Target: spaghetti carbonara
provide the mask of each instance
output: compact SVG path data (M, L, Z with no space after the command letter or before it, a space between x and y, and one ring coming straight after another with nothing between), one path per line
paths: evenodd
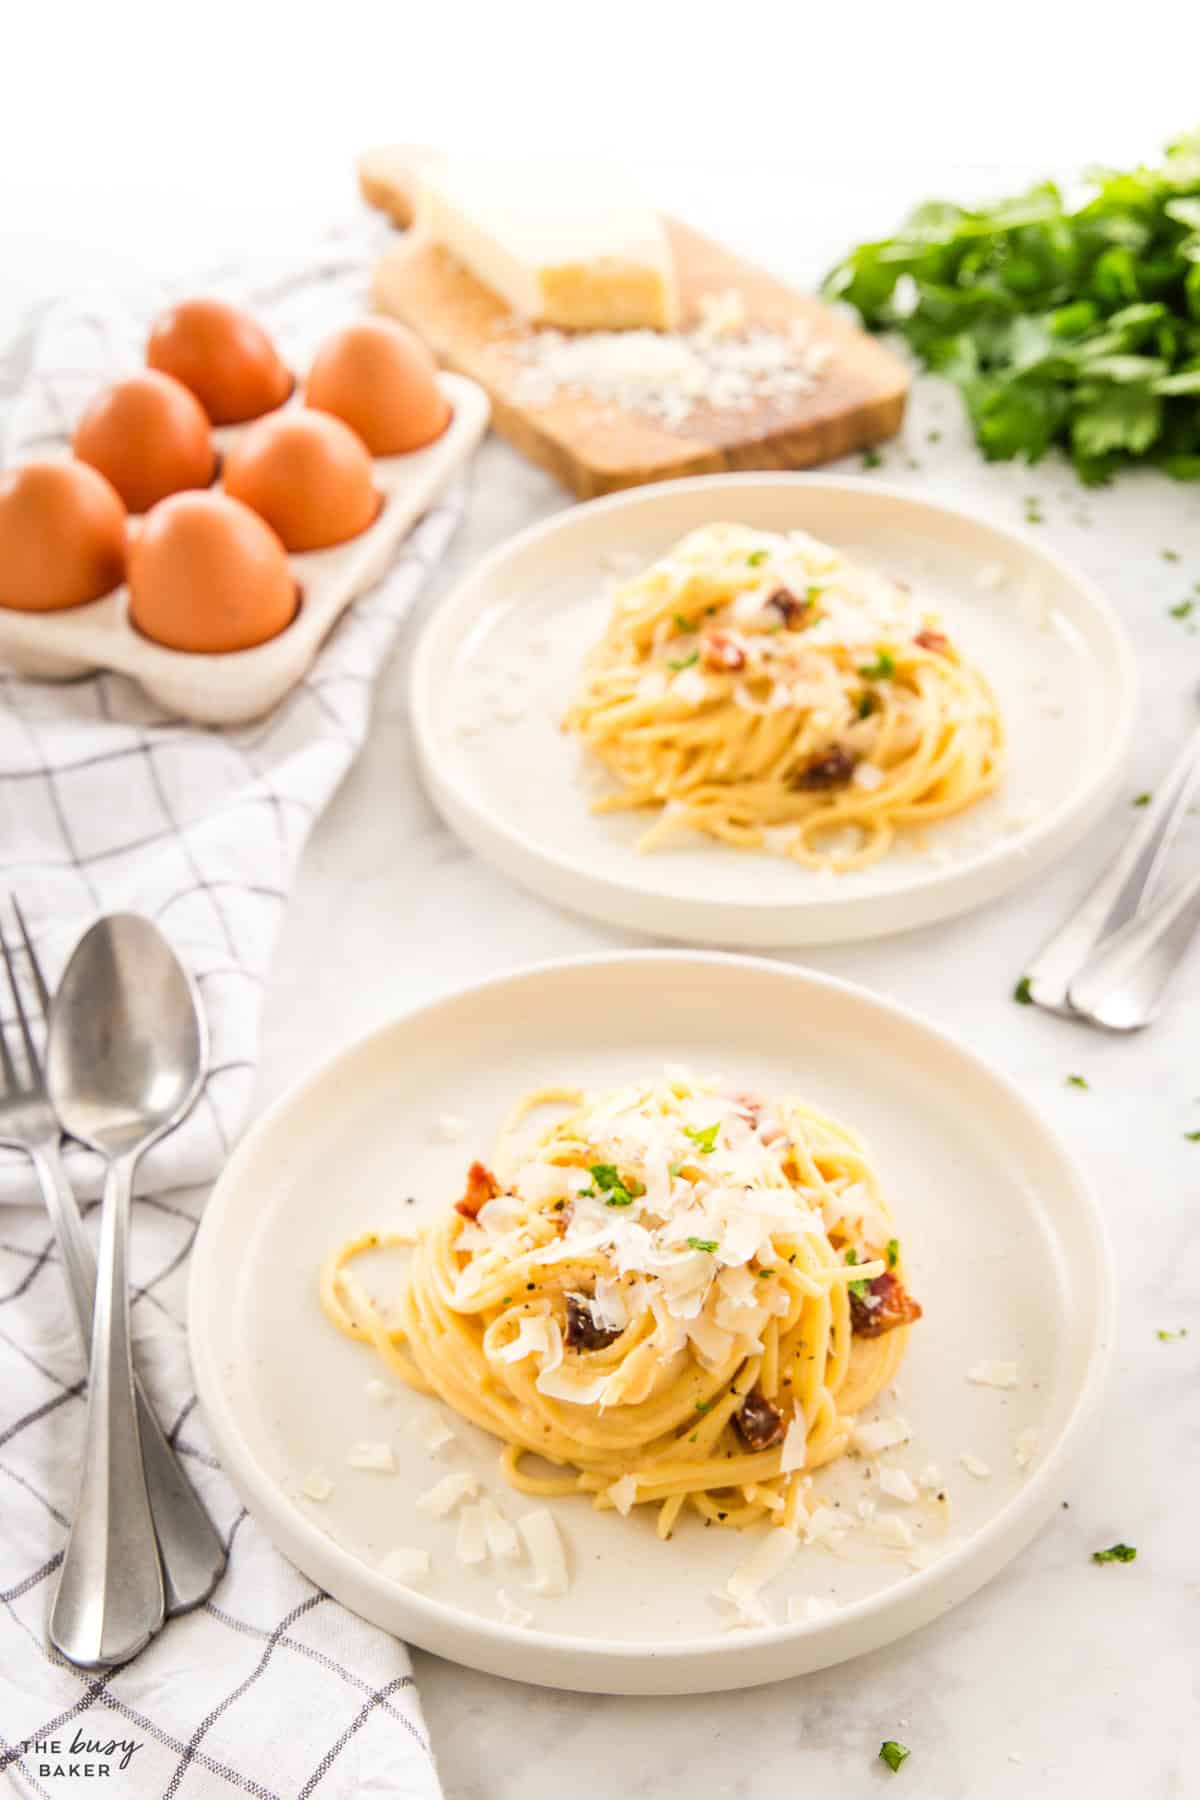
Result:
M617 589L606 634L590 658L564 726L607 766L620 788L595 801L595 810L657 809L659 816L638 844L648 850L687 827L741 848L779 848L811 867L839 871L866 865L886 853L899 828L923 826L964 810L997 786L1003 767L1003 727L988 682L960 653L937 619L900 582L851 564L837 551L798 531L783 534L717 523L691 532L664 557Z
M502 1466L516 1488L542 1496L587 1493L600 1508L658 1507L658 1532L665 1537L686 1505L713 1523L741 1526L765 1519L796 1531L804 1518L805 1475L845 1451L855 1415L895 1376L918 1306L904 1288L900 1247L865 1148L849 1130L799 1100L770 1101L670 1070L662 1078L601 1095L543 1089L523 1101L502 1135L491 1167L473 1163L463 1196L411 1239L368 1234L341 1246L322 1270L322 1303L337 1327L372 1346L405 1383L433 1394L503 1443ZM352 1267L358 1255L386 1243L413 1245L394 1309L380 1309ZM528 1117L546 1106L566 1114L529 1142Z

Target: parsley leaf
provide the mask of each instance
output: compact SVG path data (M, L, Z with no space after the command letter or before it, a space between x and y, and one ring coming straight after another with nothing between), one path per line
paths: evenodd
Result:
M748 564L753 567L759 566L768 559L768 551L765 549L758 549L748 554L747 559Z
M679 613L673 614L673 621L677 629L682 633L689 633L693 628L691 622Z
M863 453L862 462L863 470L872 470L883 465L884 459L881 453L876 448L869 448Z
M1173 605L1168 609L1169 616L1177 620L1186 620L1191 616L1196 604L1194 599L1186 598Z
M1159 1328L1155 1334L1160 1342L1171 1342L1178 1341L1188 1336L1187 1328L1182 1328L1175 1330Z
M885 1251L888 1268L896 1268L899 1258L899 1242L897 1238L893 1237L888 1240Z
M1152 795L1148 790L1137 795L1133 800L1131 804L1136 808L1143 808L1149 805L1152 799Z
M1085 1090L1089 1090L1089 1083L1082 1075L1076 1074L1069 1074L1066 1078L1066 1085L1078 1089Z
M696 650L686 657L677 659L669 659L668 666L671 670L676 672L683 671L699 662L699 650Z
M715 1252L718 1247L718 1240L705 1239L693 1236L689 1236L686 1240L688 1247L696 1251Z
M595 1190L603 1194L606 1206L628 1207L638 1195L645 1192L644 1186L636 1181L623 1182L615 1165L597 1164L590 1167L589 1171L595 1184Z
M1091 1560L1098 1565L1112 1562L1129 1563L1136 1559L1137 1549L1123 1543L1117 1543L1106 1549L1093 1552Z
M1028 1005L1034 1004L1031 988L1031 979L1027 976L1022 976L1013 990L1013 1000L1019 1004Z
M719 1121L703 1129L684 1128L684 1135L694 1143L702 1154L711 1154L715 1149L720 1127Z
M866 680L880 680L889 678L895 674L895 659L887 649L878 649L875 664L858 667L858 674Z
M854 247L825 279L825 293L855 306L868 329L900 332L920 362L957 385L978 445L986 458L1037 461L1055 446L1067 452L1084 483L1104 482L1125 466L1150 463L1179 480L1200 480L1200 194L1200 131L1194 130L1168 146L1157 166L1093 170L1077 203L1048 180L996 203L974 207L936 199L916 208L894 236ZM1030 525L1043 522L1036 502L1025 514Z
M878 1753L879 1757L888 1767L893 1772L897 1772L911 1753L908 1747L894 1740L885 1740L881 1745Z
M1185 1141L1194 1142L1200 1141L1200 1130L1185 1132L1184 1135Z

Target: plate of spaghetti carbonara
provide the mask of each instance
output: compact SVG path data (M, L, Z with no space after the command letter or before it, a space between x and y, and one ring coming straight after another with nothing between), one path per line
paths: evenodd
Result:
M1099 1407L1112 1329L1111 1271L1088 1188L1031 1105L971 1053L903 1009L806 970L749 958L678 952L599 956L518 971L447 994L341 1051L252 1128L208 1201L193 1254L189 1336L197 1389L216 1454L262 1529L313 1581L368 1619L438 1654L519 1679L602 1692L692 1692L777 1679L875 1648L937 1616L993 1575L1059 1507L1069 1459Z
M476 567L425 628L413 669L413 718L423 771L435 801L460 835L510 874L559 902L629 928L738 945L830 942L906 929L993 899L1070 846L1109 795L1133 730L1135 687L1130 649L1107 603L1080 577L1034 546L952 510L863 482L798 475L701 477L587 504L522 534Z

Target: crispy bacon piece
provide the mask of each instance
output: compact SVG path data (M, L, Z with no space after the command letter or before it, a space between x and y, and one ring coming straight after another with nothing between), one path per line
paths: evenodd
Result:
M922 629L915 636L913 641L919 646L934 654L946 654L950 648L950 641L943 633L930 629Z
M840 746L835 746L819 755L793 776L791 782L792 787L806 791L819 791L844 784L851 778L858 759L852 752Z
M702 640L702 661L707 668L724 672L735 672L745 668L746 654L741 645L729 634L720 630L713 630L706 633Z
M566 1303L567 1324L564 1339L567 1348L591 1350L604 1348L616 1340L621 1334L620 1328L604 1326L596 1320L589 1297L584 1294L567 1294Z
M868 1283L868 1293L861 1297L851 1292L849 1297L853 1335L878 1337L895 1328L912 1323L922 1316L922 1307L908 1293L896 1275L887 1270Z
M753 1389L733 1418L736 1431L748 1449L755 1452L765 1450L781 1442L787 1433L783 1413L757 1389Z
M766 607L777 612L786 628L792 630L800 629L811 620L812 602L806 598L800 599L784 586L773 591L765 603Z
M465 1193L461 1199L455 1203L455 1210L468 1219L475 1219L481 1207L500 1193L500 1186L494 1174L483 1164L476 1159L469 1167Z

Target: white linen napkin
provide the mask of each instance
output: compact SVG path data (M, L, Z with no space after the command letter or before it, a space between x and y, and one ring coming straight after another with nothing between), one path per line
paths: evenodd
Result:
M154 1408L231 1552L228 1571L208 1604L169 1625L129 1667L92 1676L72 1668L46 1645L45 1622L75 1498L84 1404L83 1368L52 1237L23 1156L0 1153L0 1322L0 1785L25 1796L91 1792L98 1778L113 1795L358 1796L375 1792L432 1800L441 1794L405 1646L347 1612L287 1564L249 1518L215 1461L193 1389L185 1336L187 1258L207 1192L243 1122L254 1079L261 995L288 887L309 828L351 763L367 729L372 682L463 509L462 484L418 524L385 581L349 607L306 679L269 717L237 730L208 730L167 717L127 678L102 673L60 686L23 680L0 668L0 916L9 927L6 893L18 894L52 982L84 927L102 911L132 909L156 919L197 979L211 1029L213 1066L202 1099L187 1123L143 1160L134 1240L132 1306L138 1362ZM59 446L87 394L139 356L147 320L165 295L132 308L108 300L54 304L0 365L0 398L10 399L5 460ZM361 230L330 245L315 270L278 272L265 286L205 281L201 290L250 302L291 360L302 362L314 339L353 313L370 252ZM67 1165L81 1198L99 1192L98 1159L72 1146ZM0 1021L11 1028L12 1008L0 978Z

